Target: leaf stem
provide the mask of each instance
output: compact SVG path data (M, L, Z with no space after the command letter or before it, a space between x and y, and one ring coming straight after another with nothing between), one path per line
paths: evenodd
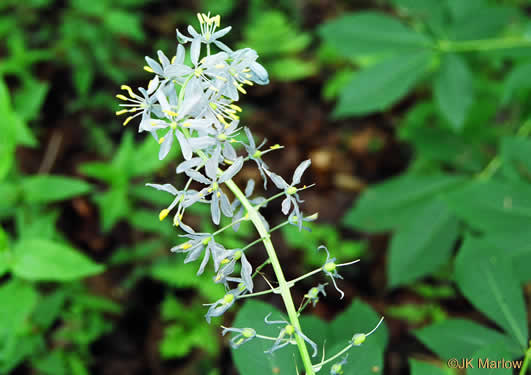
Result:
M458 41L442 40L438 42L437 48L443 52L460 52L483 51L487 51L501 49L505 49L521 47L531 47L531 40L520 37L510 37L508 38L499 38L476 40Z
M519 373L519 375L525 375L527 371L528 366L531 359L531 340L529 343L529 347L526 351L523 364L521 369Z

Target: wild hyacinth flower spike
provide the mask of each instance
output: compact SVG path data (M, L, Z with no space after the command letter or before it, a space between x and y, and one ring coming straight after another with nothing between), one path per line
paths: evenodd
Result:
M287 282L271 238L272 232L290 224L303 228L303 222L316 220L317 215L304 216L299 205L303 202L298 194L307 187L299 187L303 173L310 167L310 160L304 161L296 168L290 184L272 171L262 158L268 152L283 148L277 144L265 149L265 141L257 145L251 131L239 122L242 109L235 103L246 91L247 86L268 84L269 80L267 71L258 61L258 54L251 48L232 50L220 40L230 31L230 27L220 28L220 17L207 14L198 14L200 29L189 26L187 36L177 30L178 44L174 56L168 56L158 50L156 59L146 57L146 71L154 75L146 89L139 87L137 95L127 84L121 87L128 95L118 94L118 98L123 101L117 115L130 114L124 122L124 126L139 117L138 131L149 132L160 144L158 159L164 159L177 142L185 159L177 165L176 173L186 180L184 188L177 188L170 183L148 184L153 188L170 193L172 197L167 207L160 211L159 217L161 221L175 209L174 225L184 232L185 242L172 248L173 252L183 254L185 264L202 258L197 273L201 275L212 262L214 271L213 282L223 284L226 294L209 305L205 317L210 324L212 318L222 316L239 299L271 293L280 294L289 320L273 321L265 320L267 324L281 324L278 337L263 336L252 328L224 328L223 334L232 333L231 345L236 348L253 339L274 341L269 354L289 344L297 344L306 375L313 375L324 362L335 360L337 355L316 365L312 364L308 344L313 350L313 356L317 355L317 345L304 334L290 289L299 281L320 272L330 276L337 290L335 279L340 277L336 268L352 263L338 264L328 255L324 266ZM185 210L193 204L209 204L212 223L220 225L222 216L232 218L229 224L222 226L213 233L199 233L182 221ZM268 178L281 192L267 198L254 195L254 181L249 181L244 193L233 179L249 160L259 171L266 190ZM230 228L236 229L243 220L252 222L259 237L242 248L226 249L219 241L217 235ZM271 228L260 210L276 198L282 198L282 212L288 220ZM275 274L277 286L257 292L252 278L270 264ZM263 244L267 254L267 260L253 271L249 252L255 244ZM316 304L320 295L325 295L324 285L319 285L305 294L300 311L309 303ZM349 347L359 345L368 335L358 334L348 343ZM242 131L248 140L242 142L238 137ZM191 64L187 63L186 54L190 56ZM239 150L234 146L242 144L243 148Z

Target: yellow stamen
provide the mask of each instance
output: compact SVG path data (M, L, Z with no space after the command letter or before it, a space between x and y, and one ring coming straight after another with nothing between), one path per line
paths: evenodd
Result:
M214 67L218 69L222 69L225 68L225 64L223 64L219 63L221 64L216 64Z
M271 148L269 149L273 150L281 148L282 146L278 144L276 144L269 147Z
M133 92L130 86L126 85L121 85L121 89L124 90L126 90L132 98L134 96Z
M162 144L164 142L165 138L163 137L161 137L158 141L159 144Z
M177 55L173 56L171 60L171 64L174 64L177 56L175 56Z
M170 110L164 110L162 111L170 116L172 116L177 117L178 115L178 113Z
M239 91L243 94L246 94L247 93L245 89L240 85L235 82L236 83L234 83L238 91Z
M126 109L122 109L124 110L117 111L116 114L118 116L122 115L123 114L128 112L128 110Z
M148 66L144 66L143 69L148 72L153 73L154 73L153 69L152 68Z
M220 15L216 15L214 18L217 27L220 27Z
M168 209L164 209L160 211L159 216L159 220L161 221L165 219L168 215L170 211Z
M185 243L181 245L180 246L181 249L186 250L192 247L192 245L188 242Z
M204 22L202 17L200 13L198 13L196 14L198 19L200 23L201 24L205 23Z
M254 84L254 83L248 80L244 80L243 83L248 84L246 85L253 86Z
M191 123L189 122L186 122L182 123L183 128L184 127L188 127L191 126Z
M133 116L129 116L131 117L126 118L124 122L123 121L123 126L125 126L132 120Z
M229 125L223 117L224 116L219 115L221 114L216 114L217 119L223 124L226 126L230 126Z
M234 104L230 104L230 107L239 112L243 112L242 111L241 107L238 106Z
M121 94L119 94L115 96L117 97L117 98L122 100L127 101L130 99L125 96Z

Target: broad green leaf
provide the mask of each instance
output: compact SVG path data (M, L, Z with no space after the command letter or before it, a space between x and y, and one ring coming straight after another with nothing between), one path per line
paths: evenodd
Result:
M290 345L271 354L264 354L264 352L270 349L274 342L267 340L261 340L255 338L236 349L232 349L232 354L234 362L240 374L267 375L278 373L295 374L295 359L299 356L296 346ZM270 320L281 320L285 319L275 307L260 301L248 300L239 310L232 325L234 327L240 328L251 327L262 335L273 337L277 337L282 327L281 325L265 325L264 318L271 312Z
M382 62L359 71L341 92L338 103L333 113L338 117L345 117L351 115L359 115L386 110L409 92L417 82L423 78L430 64L431 52L421 51L395 56Z
M145 141L139 145L135 146L136 148L135 152L131 155L131 159L129 162L130 177L141 176L147 176L161 169L166 165L174 161L176 156L180 151L179 143L175 140L174 141L170 152L163 161L159 160L158 156L160 145L151 137L146 137Z
M469 69L466 61L458 55L453 55L449 54L443 59L441 67L435 81L434 92L437 103L440 110L456 131L461 130L465 122L468 111L474 100L473 75Z
M441 367L431 363L418 361L409 357L409 363L411 370L410 375L448 375L449 373Z
M439 199L428 203L419 211L417 216L400 228L393 236L390 247L389 264L390 287L406 284L433 272L449 261L453 250L453 246L459 234L458 222L452 214Z
M33 364L40 374L51 375L68 375L65 359L65 354L61 349L56 349L40 358L34 361L33 360Z
M529 62L516 66L506 77L504 83L504 90L502 98L502 103L506 105L512 98L516 92L526 90L531 92L531 62Z
M126 188L116 187L111 187L110 190L94 197L94 199L100 210L100 217L102 221L102 229L107 232L121 219L127 216L130 211L130 203L128 199Z
M421 1L413 0L389 0L398 10L399 15L411 16L413 18L420 19L426 22L428 27L437 35L443 35L446 27L446 12L447 10L443 1L437 0L425 0ZM417 29L423 26L422 24L416 25Z
M349 227L360 229L371 232L386 231L400 226L416 218L427 202L433 201L441 194L462 184L464 180L462 178L443 175L421 176L406 174L372 187L365 191L357 203L349 210L342 222Z
M443 3L445 2L450 12L451 16L455 19L460 19L470 15L475 12L489 5L485 3L485 0L469 0L465 1L459 0L444 0Z
M512 136L507 136L502 139L501 146L502 172L505 177L512 180L520 181L524 177L529 177L531 174L531 139L522 137Z
M470 14L466 13L455 20L450 29L449 34L451 39L462 40L469 40L493 38L499 35L511 21L518 18L518 9L507 6L484 6L471 10ZM468 3L468 1L463 1L455 0L462 4Z
M145 37L142 26L142 14L138 12L115 10L106 11L103 18L105 26L110 32L130 37L132 39L139 42L143 41Z
M451 210L471 227L487 234L486 239L494 244L505 252L513 252L527 247L531 240L529 229L531 225L531 185L517 182L504 182L495 180L471 182L458 190L452 192L443 198L449 203Z
M199 276L196 274L200 264L191 263L183 264L181 259L155 263L151 268L151 277L165 283L169 286L181 289L194 288L205 298L213 302L224 296L224 289L222 285L212 283L212 275L207 271L203 274Z
M14 99L14 106L17 112L23 121L35 120L41 112L41 108L48 92L49 86L48 82L42 82L31 79L33 80L26 81L22 89L15 94ZM29 136L26 135L25 138ZM36 139L35 144L36 146Z
M506 348L498 343L493 343L479 350L471 356L474 360L472 362L473 366L467 370L467 375L509 375L514 374L513 368L517 369L518 372L522 366L523 360L517 358L521 357L522 353L515 354L508 352Z
M317 71L317 66L314 62L302 60L298 58L286 57L288 58L279 58L275 59L267 65L268 70L272 76L281 81L290 81L302 79L314 75Z
M523 349L527 348L528 333L525 303L519 283L514 277L511 259L507 254L482 241L467 236L457 256L455 272L457 284L462 292L472 304L510 334L520 345Z
M512 256L512 262L514 269L514 276L517 280L523 284L527 283L531 281L531 272L528 271L531 269L531 247L527 247L526 249Z
M66 301L67 296L64 290L60 289L47 295L42 297L40 302L37 306L32 321L33 323L43 330L47 330L54 322L58 317L61 312L64 305Z
M443 359L470 357L477 351L494 343L499 343L514 354L519 354L520 350L517 343L511 338L497 331L483 326L471 321L462 319L449 319L428 326L414 332L416 337L433 352Z
M80 166L79 169L81 173L89 177L95 178L110 183L117 179L117 175L123 174L123 171L113 167L113 166L106 162L88 162L90 163L85 163Z
M29 203L46 203L63 200L85 194L91 191L92 186L84 181L63 176L41 175L36 175L32 176L24 177L22 181L22 189L25 200Z
M405 26L397 20L382 13L370 12L358 12L344 15L338 18L326 23L319 28L319 33L324 40L334 46L341 53L347 57L352 57L364 55L375 54L401 53L406 51L410 53L420 49L428 48L432 42L428 37L413 30Z
M37 305L38 299L38 293L31 284L21 282L20 280L10 280L0 286L0 301L2 301L2 308L0 308L0 337L2 341L1 347L5 344L5 340L12 336L19 334L24 325Z
M336 319L329 325L329 333L327 337L327 346L332 343L335 349L327 352L334 353L339 349L346 346L355 333L369 333L376 325L381 317L368 305L358 300L356 300L344 311L338 315ZM349 351L348 364L345 368L345 375L351 375L360 374L367 375L383 373L383 363L384 351L388 341L388 330L384 321L374 333L367 337L366 341L360 347L355 347ZM328 373L325 367L324 374Z
M15 244L13 251L13 263L12 270L15 275L24 279L38 281L70 281L97 274L104 270L103 266L95 263L87 257L81 253L67 245L48 240L36 239L24 239Z

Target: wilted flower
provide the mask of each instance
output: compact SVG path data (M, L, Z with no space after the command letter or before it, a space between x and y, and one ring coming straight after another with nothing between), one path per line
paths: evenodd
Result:
M330 371L330 375L341 375L344 373L343 370L343 364L344 366L347 362L348 354L344 356L341 362L336 363L331 367Z
M317 287L312 287L305 295L305 297L312 303L313 308L319 300L319 294L321 294L324 296L326 296L325 288L326 284L318 284Z
M231 307L234 303L238 296L242 295L246 290L245 286L240 284L237 288L231 290L220 299L214 303L205 305L210 307L205 317L208 323L210 323L212 317L220 316Z
M281 330L276 340L271 348L264 353L270 354L277 350L282 348L286 346L291 343L295 343L294 335L298 335L300 337L310 345L314 351L311 357L315 357L317 354L317 345L299 330L292 325L288 322L284 320L273 321L267 320L271 314L270 312L264 319L266 324L283 324L284 326Z
M237 328L231 328L223 327L222 336L229 332L239 333L230 339L231 348L236 349L240 346L256 337L256 331L251 328L245 328L241 329Z
M327 255L327 258L324 265L322 267L323 272L332 279L333 284L335 288L341 295L340 299L344 298L344 293L343 291L339 289L335 281L336 278L340 279L344 278L338 273L337 269L338 265L335 262L336 258L330 258L330 255L328 249L324 246L322 245L318 247L318 250L323 249L324 249Z

